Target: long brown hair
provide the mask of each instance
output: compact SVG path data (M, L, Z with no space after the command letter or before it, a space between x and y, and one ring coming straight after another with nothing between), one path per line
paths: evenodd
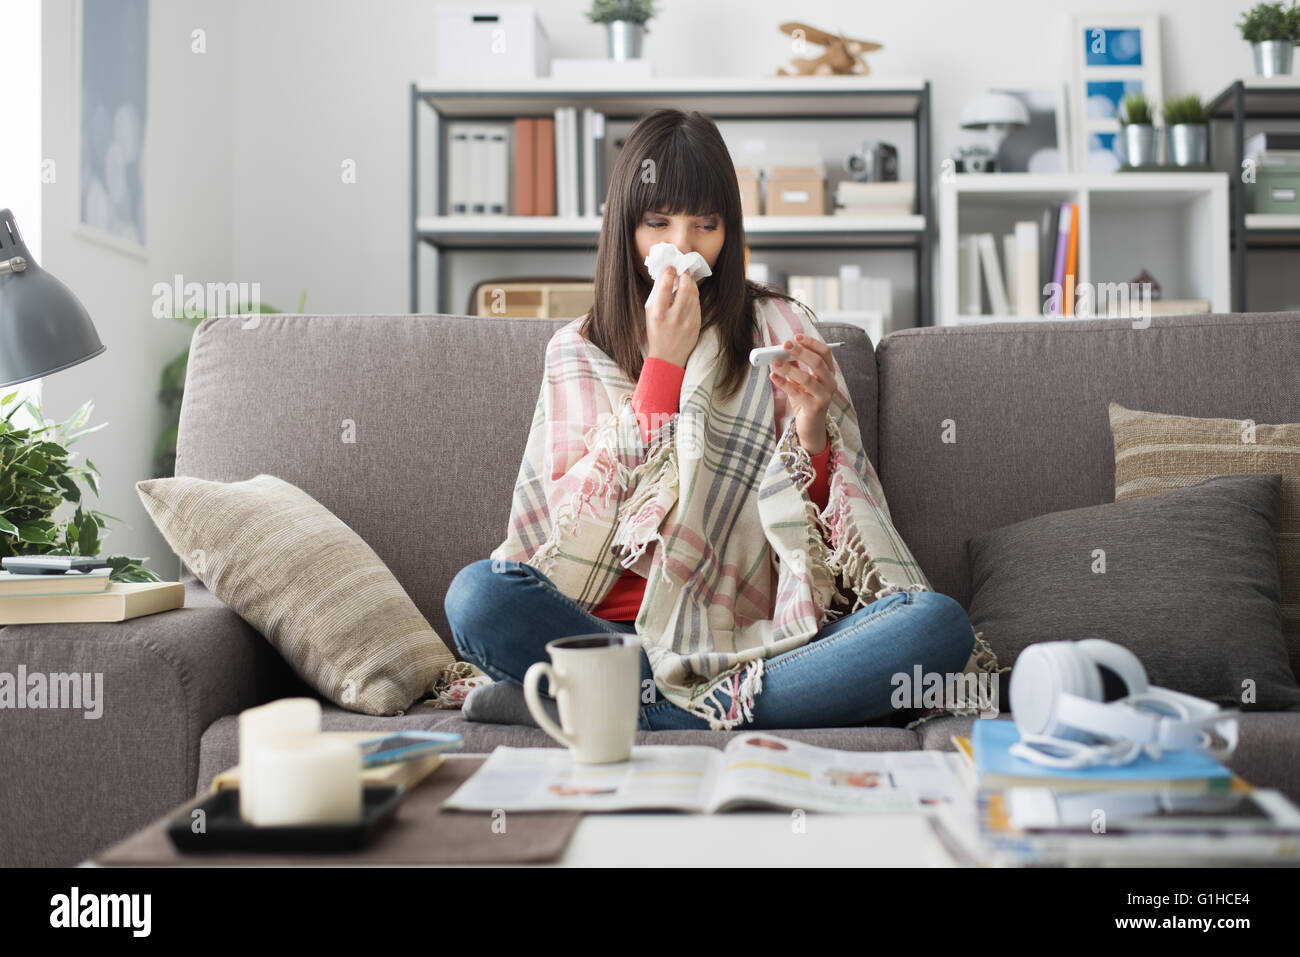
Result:
M636 248L635 232L647 209L692 216L719 215L725 224L725 239L710 277L699 285L702 329L719 323L723 372L716 387L722 396L731 396L750 374L748 358L757 330L754 301L768 297L779 298L803 308L794 298L746 279L744 258L745 242L738 183L733 162L714 121L698 111L687 113L674 109L658 109L642 117L631 130L611 171L596 261L594 301L579 332L616 362L633 383L639 379L643 363L641 348L647 334L644 305L652 286Z

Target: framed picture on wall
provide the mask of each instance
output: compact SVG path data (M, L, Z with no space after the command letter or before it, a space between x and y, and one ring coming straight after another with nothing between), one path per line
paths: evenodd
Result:
M997 156L997 170L1005 172L1057 173L1071 172L1073 158L1070 143L1066 84L1059 84L1053 87L1033 89L1001 89L990 91L1010 94L1024 103L1030 118L1028 126L1011 129L999 145Z
M1121 166L1119 109L1124 97L1132 93L1143 93L1155 111L1163 103L1159 16L1154 13L1075 13L1068 16L1067 50L1070 66L1070 110L1073 122L1074 169L1085 172L1110 171Z
M147 257L147 189L149 0L78 0L74 14L78 76L74 85L78 117L79 223L76 233L143 259Z

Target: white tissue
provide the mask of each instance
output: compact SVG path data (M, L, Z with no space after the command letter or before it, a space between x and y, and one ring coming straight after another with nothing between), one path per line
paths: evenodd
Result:
M697 252L682 254L673 243L662 242L653 245L644 261L652 281L656 283L664 269L671 265L677 270L678 274L689 273L697 283L711 275L711 270L704 258ZM649 308L654 297L653 289L645 307ZM673 289L675 294L677 283L675 279Z

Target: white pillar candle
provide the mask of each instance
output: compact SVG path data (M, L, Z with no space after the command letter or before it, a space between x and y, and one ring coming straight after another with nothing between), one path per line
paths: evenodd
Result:
M310 698L285 698L241 712L239 719L240 805L241 817L245 822L253 823L259 798L259 786L252 757L258 748L273 743L284 736L319 732L321 724L321 708L318 700Z
M287 736L259 747L251 757L258 783L258 795L251 823L258 826L334 823L355 823L361 820L362 806L361 752L354 742L330 738L317 733L311 735Z

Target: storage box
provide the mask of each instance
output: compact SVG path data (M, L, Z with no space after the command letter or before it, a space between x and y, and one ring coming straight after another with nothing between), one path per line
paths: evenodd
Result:
M590 281L550 280L485 281L478 283L471 295L471 315L499 317L553 318L576 318L588 312L594 300L594 283Z
M530 78L548 75L550 66L549 40L537 17L535 4L526 3L476 3L456 2L441 4L434 9L434 69L438 77L451 79L466 77L491 79Z
M738 179L741 202L743 216L757 216L761 213L759 181L757 172L752 167L736 167L736 174Z
M1279 165L1258 165L1254 167L1255 183L1246 183L1247 208L1254 213L1300 214L1300 165L1295 164Z
M825 180L821 170L810 166L775 166L769 171L767 179L765 215L783 215L804 216L825 214Z

